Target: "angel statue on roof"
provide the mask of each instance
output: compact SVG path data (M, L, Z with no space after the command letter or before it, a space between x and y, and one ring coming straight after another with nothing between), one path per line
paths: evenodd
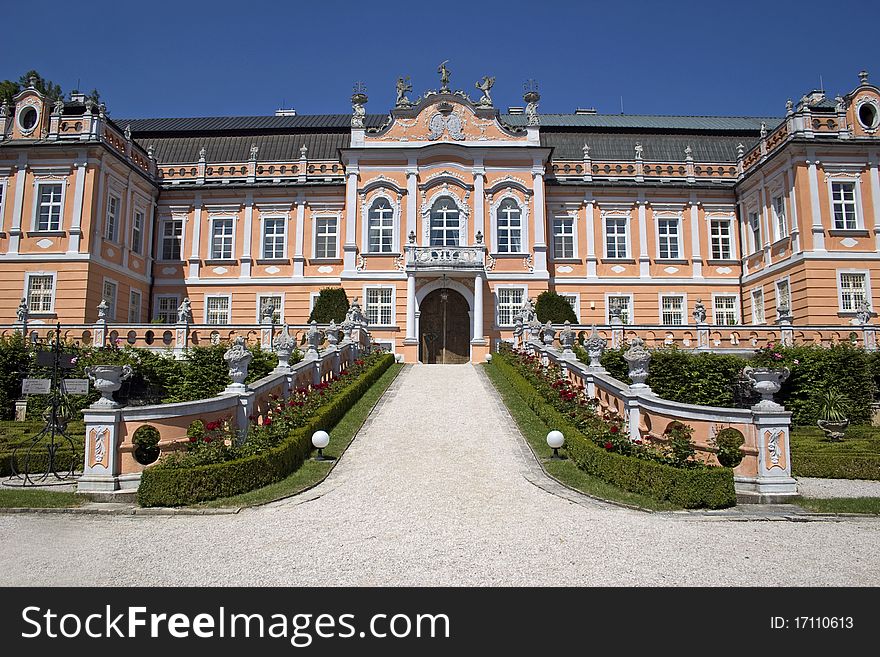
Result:
M493 85L494 85L495 77L485 76L480 81L475 83L475 87L481 91L483 95L477 103L482 106L492 106L492 101L490 91Z
M449 91L450 71L446 65L449 60L444 60L438 68L438 72L440 75L441 91Z

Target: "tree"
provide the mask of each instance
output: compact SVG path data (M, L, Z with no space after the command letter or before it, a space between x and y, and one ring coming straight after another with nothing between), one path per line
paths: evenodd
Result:
M36 70L30 70L21 76L18 81L6 80L0 82L0 103L4 100L11 103L13 97L23 89L29 87L31 78L35 79L35 88L41 93L53 101L63 97L62 87L43 77Z
M343 288L323 288L320 292L312 311L308 319L309 323L313 321L320 323L328 323L332 320L338 324L344 321L347 312L349 308L349 303L346 292Z
M575 325L578 322L576 314L568 300L558 293L551 291L545 291L538 296L535 307L538 321L542 323L550 322L556 324L568 321Z

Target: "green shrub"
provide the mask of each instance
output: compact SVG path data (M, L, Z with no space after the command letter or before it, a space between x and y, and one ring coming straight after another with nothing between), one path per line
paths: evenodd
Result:
M160 439L160 433L156 428L150 425L143 425L136 430L132 437L132 443L135 445L134 456L138 463L145 465L151 464L157 460L160 454L158 446Z
M265 452L235 460L187 468L165 468L153 466L144 470L138 491L138 503L142 506L180 506L243 493L279 481L298 469L311 452L311 434L318 429L330 430L363 394L394 362L393 354L382 355L361 377L334 396L311 417L306 425L295 430L279 444Z
M313 321L323 324L332 321L338 324L342 323L349 308L349 303L346 292L342 287L337 288L325 288L321 289L308 319L309 324Z
M670 423L664 434L669 440L670 458L671 464L677 467L686 467L694 456L696 452L692 437L693 432L693 428L676 421Z
M738 466L743 459L744 455L740 448L744 443L744 437L742 433L735 429L730 427L722 429L715 437L714 440L717 451L716 456L720 464L725 467L734 468Z
M9 336L0 337L0 420L8 420L14 418L14 402L21 397L21 384L30 363L30 359L24 338L19 332Z
M535 306L536 315L538 320L543 324L549 321L554 324L561 324L568 320L571 324L578 324L576 313L567 299L561 295L553 291L547 290L538 295Z

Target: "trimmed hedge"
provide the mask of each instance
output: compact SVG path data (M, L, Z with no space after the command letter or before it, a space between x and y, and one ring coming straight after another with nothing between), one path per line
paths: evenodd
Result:
M830 455L832 454L799 453L792 456L792 474L796 477L809 477L855 479L880 480L880 456L850 454Z
M10 476L12 472L12 461L13 451L18 447L16 455L16 468L20 469L24 468L24 460L27 448L32 440L43 427L41 422L27 422L1 421L0 426L0 477ZM69 423L69 434L73 442L76 453L75 470L81 470L83 463L84 424L80 421ZM72 454L68 443L64 438L59 436L56 443L59 447L56 453L56 462L59 472L66 471L69 467ZM48 453L43 445L33 450L30 462L30 468L35 474L44 471L48 464ZM47 437L44 442L49 442Z
M143 507L189 505L204 501L235 495L259 488L283 479L300 467L312 450L311 434L318 429L330 430L352 406L394 362L394 355L386 354L354 383L321 407L306 425L293 431L288 438L275 447L263 453L237 460L191 468L146 468L143 472L138 492L138 503Z
M566 298L556 292L547 290L538 295L535 306L535 310L538 321L543 324L549 321L554 324L563 324L566 320L573 324L577 324L578 322L576 314L572 306Z
M732 470L728 468L675 468L665 464L615 453L600 448L582 433L562 414L550 405L514 367L500 354L496 354L489 365L497 368L510 382L519 395L544 423L565 433L565 447L570 457L581 469L623 489L673 503L686 508L722 508L736 505L736 497Z

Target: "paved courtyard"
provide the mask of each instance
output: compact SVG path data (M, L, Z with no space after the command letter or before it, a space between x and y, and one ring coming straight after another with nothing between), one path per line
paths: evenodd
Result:
M743 522L734 515L644 513L597 502L567 492L543 477L483 378L473 366L418 366L405 369L326 482L302 496L232 515L196 516L94 516L78 514L0 515L0 585L700 585L880 585L880 522L869 519L802 522L782 519Z

